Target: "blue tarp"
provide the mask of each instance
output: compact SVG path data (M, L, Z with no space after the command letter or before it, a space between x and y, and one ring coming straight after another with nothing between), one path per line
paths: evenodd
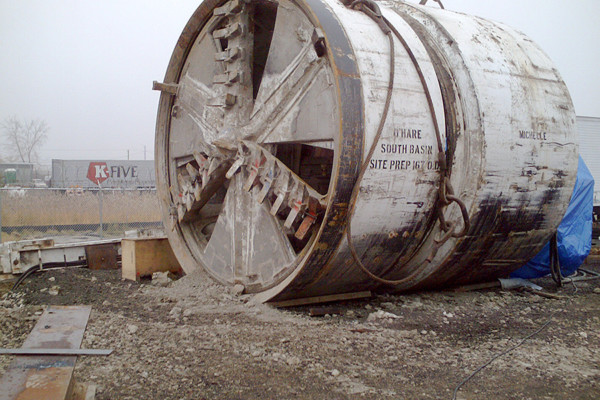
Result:
M580 155L576 181L571 199L565 215L558 228L557 235L558 252L561 272L562 276L568 276L574 273L579 267L588 255L591 249L594 180L589 170ZM550 274L550 245L548 242L543 249L525 265L510 275L511 277L528 279L540 277Z

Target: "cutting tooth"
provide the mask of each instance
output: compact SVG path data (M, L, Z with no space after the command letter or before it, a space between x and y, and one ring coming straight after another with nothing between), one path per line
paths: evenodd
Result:
M198 178L199 174L198 170L193 166L192 167L191 163L187 163L185 167L192 180L194 181Z
M187 175L184 175L180 173L178 173L178 181L180 188L181 193L185 195L193 191L192 187L193 185L193 181L191 177Z
M274 190L277 195L276 199L273 204L270 210L270 214L274 216L279 212L279 210L286 198L288 193L289 177L290 176L288 171L284 169L280 169L280 172L275 182L275 186Z
M284 192L280 192L277 196L277 197L272 206L270 210L270 214L274 216L275 215L277 214L286 197L286 193Z
M257 197L257 201L260 203L263 203L264 199L266 196L269 190L271 185L271 181L265 181Z
M263 153L259 153L258 157L255 157L253 162L251 166L249 177L247 179L243 188L246 191L250 191L250 190L254 184L259 173L260 169L262 165L266 160L262 154Z
M224 84L230 86L235 83L242 81L243 77L243 71L228 71L223 74L218 74L214 76L213 81L214 84Z
M274 162L270 159L268 163L264 169L264 173L261 175L260 179L262 183L262 187L260 191L257 196L257 200L260 204L263 202L272 185L273 181L275 178L275 173Z
M194 197L196 201L199 201L201 197L202 184L198 182L196 182L193 186L193 191Z
M213 84L224 84L228 82L229 80L229 76L227 72L223 74L216 74L213 79Z
M291 210L286 219L284 225L287 228L291 228L291 227L301 210L303 205L304 191L304 185L300 182L298 180L294 180L293 188L292 189L290 199L290 206Z
M202 181L202 189L203 189L207 186L209 179L208 171L205 169L203 170L202 171L201 179Z
M237 36L243 35L246 31L245 26L238 22L236 22L222 29L215 30L212 34L214 39L228 39Z
M291 228L291 227L300 211L302 204L301 200L298 200L294 201L289 214L288 215L285 221L284 226L287 228Z
M182 222L186 214L186 210L184 205L183 204L179 202L177 205L177 210L178 218L179 222Z
M231 107L236 104L237 98L238 97L233 94L229 93L227 93L223 98L224 107Z
M300 226L296 232L295 237L300 240L303 240L308 232L310 228L314 223L316 220L316 214L313 214L307 213L304 218Z
M216 107L222 107L227 108L231 107L235 105L237 101L237 97L235 94L231 93L227 93L223 95L219 95L210 99L208 105L213 108Z
M230 16L230 15L239 13L242 9L243 8L243 4L238 0L233 0L228 2L224 5L220 7L215 8L213 11L213 15L216 16Z
M301 224L295 234L295 237L299 239L299 240L303 240L311 227L315 222L317 218L317 208L319 203L318 200L312 197L309 197L309 203L308 210Z
M207 172L209 176L210 175L221 165L221 161L219 159L215 158L212 158L211 157Z
M199 169L203 169L207 160L207 158L203 156L200 152L194 151L193 154L194 158L198 164L199 168Z
M229 169L226 174L226 179L231 179L233 176L239 169L244 163L245 159L241 156L237 158Z
M258 168L253 167L252 165L251 170L251 171L244 185L243 189L246 191L250 191L256 180L256 178L258 174Z
M215 60L220 62L224 62L228 63L233 61L239 58L242 59L244 54L243 50L238 47L233 47L235 48L229 48L221 52L216 53L215 56Z

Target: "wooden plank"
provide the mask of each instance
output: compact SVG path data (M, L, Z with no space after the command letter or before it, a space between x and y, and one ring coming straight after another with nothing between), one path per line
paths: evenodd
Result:
M150 276L155 272L169 272L177 273L181 271L181 267L175 256L167 239L165 238L133 238L129 239L123 239L121 244L122 256L122 279L137 280L141 277L146 276Z
M344 315L345 311L341 307L333 306L319 306L317 307L311 307L309 310L309 315L312 317L319 317L327 315Z
M357 292L311 297L287 300L276 302L269 302L270 305L277 307L288 307L312 304L324 303L328 302L348 300L358 299L371 297L371 291L363 291L361 292Z
M459 292L466 292L479 290L486 289L501 287L501 285L500 281L496 280L497 281L478 283L479 284L474 284L462 286L455 288L454 291Z
M73 372L77 358L76 356L19 356L14 359L0 381L0 400L31 400L35 399L56 400L66 400L70 395L74 384L72 380ZM22 348L38 349L58 347L63 348L76 349L80 347L91 310L91 306L50 306L42 315L24 343Z

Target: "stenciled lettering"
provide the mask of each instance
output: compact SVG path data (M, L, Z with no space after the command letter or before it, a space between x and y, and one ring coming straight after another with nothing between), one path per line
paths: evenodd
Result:
M381 144L380 149L382 154L424 154L429 155L433 154L433 145L419 145L397 144Z
M387 166L388 160L376 159L371 159L370 162L370 169L387 169Z
M369 165L369 169L386 170L407 170L411 169L416 170L439 170L440 166L438 161L415 160L395 159L371 159Z
M411 139L419 139L423 138L421 136L422 132L420 129L398 128L394 128L394 135L395 137Z
M408 160L390 160L390 170L408 170L410 166L411 162Z
M519 138L522 139L539 140L543 141L547 140L546 133L546 132L533 131L523 130L519 130Z

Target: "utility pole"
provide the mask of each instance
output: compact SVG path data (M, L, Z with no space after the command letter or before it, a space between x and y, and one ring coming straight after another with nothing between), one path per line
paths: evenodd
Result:
M127 160L131 159L130 158L129 153L129 148L127 151Z
M99 228L100 238L103 238L103 194L101 185L99 181L97 181L98 186L99 190Z
M146 160L146 145L144 145L144 160Z

